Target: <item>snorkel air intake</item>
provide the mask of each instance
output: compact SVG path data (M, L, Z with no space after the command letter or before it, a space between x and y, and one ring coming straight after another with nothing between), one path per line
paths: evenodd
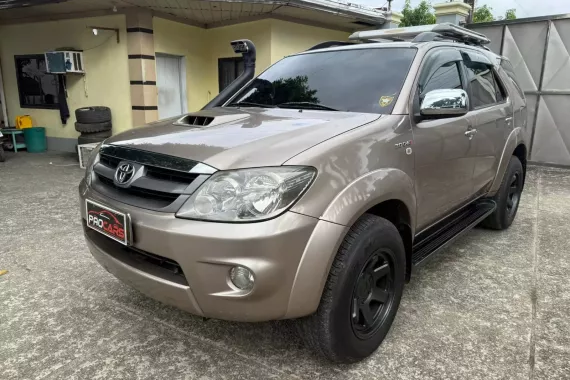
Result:
M256 59L256 49L254 44L249 40L246 39L242 40L231 41L231 46L236 54L241 53L244 60L244 72L228 86L206 105L202 109L212 109L210 108L221 106L225 103L241 88L254 77L255 73Z

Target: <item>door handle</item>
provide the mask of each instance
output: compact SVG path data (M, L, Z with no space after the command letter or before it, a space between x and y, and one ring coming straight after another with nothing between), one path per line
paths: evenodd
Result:
M506 120L505 121L507 125L510 125L513 120L513 117L508 117L504 119Z
M466 136L470 139L468 140L472 140L474 136L477 132L477 129L470 129L465 132L465 136Z

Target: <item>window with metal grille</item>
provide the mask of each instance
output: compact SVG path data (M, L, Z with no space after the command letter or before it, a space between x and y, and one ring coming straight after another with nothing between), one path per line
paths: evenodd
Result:
M21 108L59 109L58 91L59 87L59 80L57 75L46 73L46 66L45 57L42 53L32 55L21 55L15 56L15 62L20 103Z

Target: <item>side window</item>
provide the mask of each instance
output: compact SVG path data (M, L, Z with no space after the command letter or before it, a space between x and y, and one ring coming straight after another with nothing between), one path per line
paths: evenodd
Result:
M491 66L483 63L471 61L464 61L467 75L467 80L469 81L471 88L471 100L474 108L480 108L494 104L501 101L497 99L497 93L494 76L495 75Z
M497 102L503 102L507 97L506 91L503 86L501 81L496 72L494 70L493 74L495 85Z
M462 87L461 79L457 64L457 62L448 62L437 69L433 73L425 83L421 89L420 97L423 99L423 96L429 92L434 90L445 89L461 89Z

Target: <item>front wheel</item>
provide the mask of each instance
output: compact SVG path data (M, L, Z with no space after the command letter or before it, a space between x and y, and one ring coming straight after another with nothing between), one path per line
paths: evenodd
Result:
M387 335L396 314L402 295L405 279L405 249L400 235L394 225L385 219L365 213L352 227L345 238L332 265L317 312L311 316L298 320L300 332L307 345L331 361L343 363L353 363L368 357L377 349Z
M509 228L515 218L520 203L524 182L524 172L523 167L518 157L512 155L499 190L493 198L497 205L496 210L483 221L481 225L490 229L503 230Z

